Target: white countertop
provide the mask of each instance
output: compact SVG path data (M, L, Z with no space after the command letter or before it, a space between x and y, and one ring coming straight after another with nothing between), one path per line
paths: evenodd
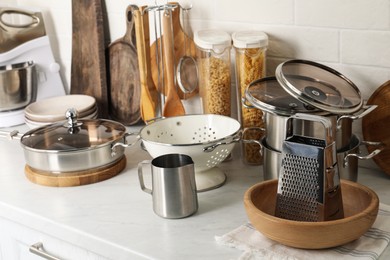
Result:
M127 165L124 171L115 177L99 183L75 187L64 187L60 188L43 186L32 183L24 175L25 162L23 152L18 140L0 139L0 216L44 233L54 236L111 259L136 259L140 258L163 259L236 259L241 255L241 251L217 244L214 237L229 232L248 221L243 204L243 197L246 190L263 179L262 166L248 166L243 164L239 157L239 149L234 150L233 159L220 165L228 177L226 184L220 188L198 194L199 210L195 215L182 219L166 219L156 216L152 209L152 197L140 189L137 171L137 163L145 159L150 159L148 153L142 150L139 145L126 149ZM390 204L390 177L381 171L359 168L359 182L373 189L378 195L382 203ZM24 132L28 130L25 125L13 128ZM381 258L386 260L390 255L388 248Z

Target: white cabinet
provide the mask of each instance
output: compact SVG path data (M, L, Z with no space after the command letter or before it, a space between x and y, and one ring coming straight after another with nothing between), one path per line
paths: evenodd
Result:
M0 217L0 260L38 260L49 259L30 252L30 247L35 244L42 243L44 252L53 257L52 259L71 260L108 260L106 258L81 248L76 245L63 240L59 237L53 237L36 230L34 230L6 219Z

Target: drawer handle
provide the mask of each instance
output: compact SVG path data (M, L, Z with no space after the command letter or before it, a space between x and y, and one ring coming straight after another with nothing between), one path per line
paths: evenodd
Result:
M29 247L29 251L32 253L49 260L60 260L62 259L53 256L46 252L43 247L43 243L41 242L37 242Z

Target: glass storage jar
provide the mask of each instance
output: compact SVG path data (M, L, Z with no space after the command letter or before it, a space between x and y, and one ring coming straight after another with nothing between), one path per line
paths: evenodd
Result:
M194 37L194 41L197 47L197 60L199 76L199 92L202 105L202 112L206 114L207 113L229 116L231 115L231 77L230 64L231 60L230 56L231 42L231 37L227 32L216 30L200 30L195 32Z
M263 115L262 111L256 108L250 108L246 107L242 104L241 99L245 94L246 87L253 81L265 77L266 73L266 53L268 45L268 37L264 32L256 31L242 31L233 33L232 38L235 51L236 90L238 111L239 119L243 129L245 130L243 138L249 140L260 140L265 133L260 129L265 127L262 119ZM262 164L262 158L259 145L255 143L242 143L242 155L244 162L250 164Z

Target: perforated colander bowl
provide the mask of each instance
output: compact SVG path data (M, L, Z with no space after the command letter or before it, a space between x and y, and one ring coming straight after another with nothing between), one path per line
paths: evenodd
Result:
M189 155L194 161L196 171L203 171L218 165L230 154L236 142L240 140L240 123L236 120L230 117L220 115L208 114L201 114L197 115L188 115L165 118L156 121L144 127L140 133L140 137L150 155L154 158L164 154L179 153Z

